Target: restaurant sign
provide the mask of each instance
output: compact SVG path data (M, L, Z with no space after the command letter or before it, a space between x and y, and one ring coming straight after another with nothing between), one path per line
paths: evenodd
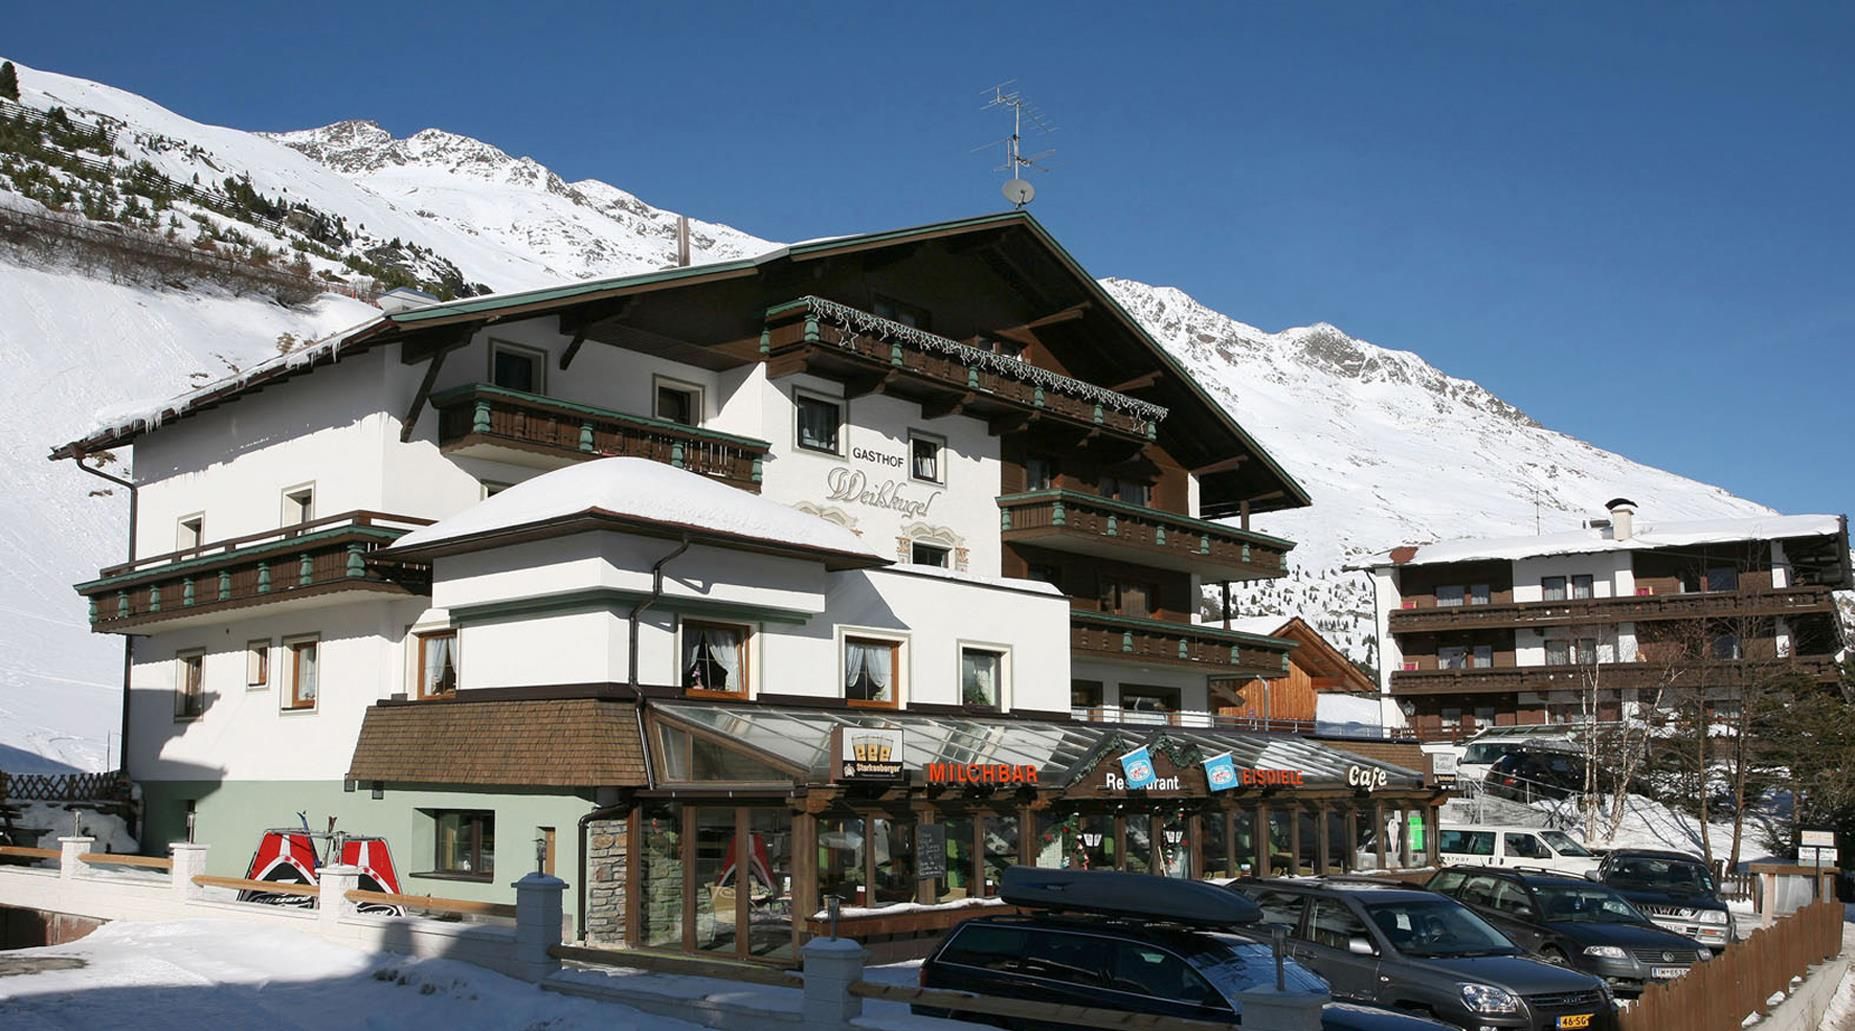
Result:
M1353 765L1347 769L1347 785L1370 791L1383 788L1388 785L1389 776L1386 769Z
M900 728L870 728L853 726L834 728L832 750L837 760L837 781L898 781L902 778L903 732Z

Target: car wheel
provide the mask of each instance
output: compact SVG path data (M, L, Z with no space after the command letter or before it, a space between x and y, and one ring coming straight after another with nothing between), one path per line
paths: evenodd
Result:
M1570 967L1569 958L1561 951L1552 947L1547 947L1541 950L1541 958L1549 964L1562 967Z

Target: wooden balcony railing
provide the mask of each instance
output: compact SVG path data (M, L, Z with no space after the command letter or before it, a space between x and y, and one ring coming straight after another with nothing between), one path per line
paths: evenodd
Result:
M1288 653L1295 645L1289 641L1202 625L1137 618L1074 609L1071 614L1071 653L1075 657L1199 668L1216 679L1280 678L1288 672Z
M732 486L755 493L760 491L764 459L771 446L764 441L483 384L471 384L435 394L430 401L439 414L439 446L450 454L494 447L530 453L553 465L613 456L643 457L721 480Z
M1285 576L1291 542L1218 523L1166 512L1122 501L1066 490L1051 489L999 497L1003 541L1030 541L1055 550L1101 555L1144 565L1198 573L1206 580L1252 580Z
M784 366L776 360L790 356L794 372L816 361L828 365L827 374L864 376L889 392L934 401L949 409L981 415L1014 411L1050 418L1135 441L1152 440L1168 409L1007 356L962 343L821 298L807 296L769 309L760 348L775 375Z
M1391 611L1389 622L1392 633L1466 629L1571 625L1601 623L1669 621L1699 618L1745 618L1836 611L1831 589L1813 584L1795 587L1737 592L1711 592L1495 604L1415 607Z
M1790 672L1821 682L1831 682L1839 675L1834 659L1825 655L1774 659L1711 660L1690 662L1640 662L1450 669L1399 670L1391 673L1391 694L1400 695L1503 693L1590 689L1594 686L1599 690L1671 688L1735 688Z
M106 568L98 579L75 586L88 600L92 630L109 632L226 609L285 601L348 590L429 593L429 567L404 563L375 563L369 555L430 520L360 510L254 535L233 538Z

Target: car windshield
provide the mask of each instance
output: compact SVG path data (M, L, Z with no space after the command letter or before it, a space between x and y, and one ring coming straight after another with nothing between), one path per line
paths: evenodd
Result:
M1693 894L1713 894L1713 880L1700 864L1687 861L1638 856L1621 858L1614 864L1607 879L1614 884L1627 887L1657 889Z
M1495 762L1515 746L1511 744L1501 744L1484 742L1467 746L1461 761L1470 764L1489 764Z
M1274 987L1273 949L1269 946L1220 934L1219 939L1229 946L1224 949L1203 949L1187 956L1188 963L1201 974L1237 1009L1240 994L1253 988ZM1292 959L1284 959L1284 977L1289 990L1326 991L1328 987L1323 980Z
M1512 943L1479 916L1459 903L1443 899L1417 899L1405 901L1390 901L1367 904L1367 913L1397 951L1413 956L1510 955L1517 952Z
M1592 853L1562 831L1552 830L1543 830L1538 833L1553 849L1563 856L1576 857L1591 857Z
M1648 919L1621 896L1600 886L1536 884L1534 890L1543 911L1543 919L1553 922L1632 924L1649 924Z

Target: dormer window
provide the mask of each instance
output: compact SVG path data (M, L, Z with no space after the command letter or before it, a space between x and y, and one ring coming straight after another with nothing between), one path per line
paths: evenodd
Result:
M542 393L544 388L545 353L536 350L502 342L492 342L490 346L491 382L497 387L529 393Z

